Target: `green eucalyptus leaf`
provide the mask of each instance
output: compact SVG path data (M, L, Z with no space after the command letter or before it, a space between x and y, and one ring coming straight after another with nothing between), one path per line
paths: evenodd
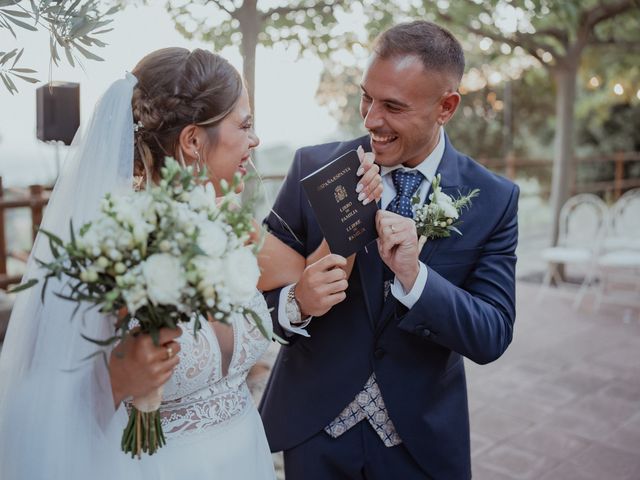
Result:
M13 39L17 39L17 36L14 30L11 25L0 16L0 25L9 30L12 35L15 38Z
M0 77L5 85L8 91L12 94L17 91L15 85L8 76L2 73L0 73Z
M71 50L71 48L70 47L66 47L64 50L66 57L71 66L74 67L75 65L75 64Z
M5 14L16 17L25 18L31 18L31 16L28 12L4 9L3 8L2 13Z
M0 65L4 65L5 63L16 55L18 51L19 50L15 49L4 54L0 59Z
M38 279L32 279L28 281L15 287L8 290L6 291L9 293L17 293L28 289L32 287L38 283Z
M13 72L22 73L37 73L37 71L29 68L11 68L12 73Z
M86 340L97 345L105 347L105 346L109 346L116 342L116 341L120 340L120 336L113 336L107 339L103 340L94 339L87 336L81 333L81 337Z
M16 74L11 71L10 73L11 73L16 77L33 84L34 83L38 83L39 81L38 79L30 77L27 77L22 75Z
M81 0L75 0L68 8L65 13L64 15L67 16L69 16L78 5L80 4Z
M18 26L26 30L33 31L37 31L37 28L34 26L26 23L13 17L9 16L5 16L4 18Z
M17 63L20 59L24 51L24 48L22 48L14 59L13 63L12 64L12 69L17 71L18 70L14 68ZM25 73L35 73L35 71L30 71L28 72L22 72ZM25 70L31 70L29 69L22 69Z

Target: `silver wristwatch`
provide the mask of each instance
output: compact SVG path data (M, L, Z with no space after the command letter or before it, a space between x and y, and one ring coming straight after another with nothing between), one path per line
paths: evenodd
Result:
M306 318L304 320L302 317L301 310L298 302L295 296L295 285L290 288L290 289L287 295L287 299L285 307L285 312L289 321L293 325L299 325L305 322Z

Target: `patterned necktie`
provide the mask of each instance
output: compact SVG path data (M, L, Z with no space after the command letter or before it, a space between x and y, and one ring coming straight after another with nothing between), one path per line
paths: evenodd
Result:
M412 171L405 171L400 169L396 169L391 172L394 186L396 190L396 196L387 207L387 210L409 218L413 218L413 211L411 199L418 189L424 177L422 173L416 170Z

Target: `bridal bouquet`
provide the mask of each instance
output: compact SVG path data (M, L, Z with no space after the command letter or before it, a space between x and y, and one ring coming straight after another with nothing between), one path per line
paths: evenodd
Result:
M52 233L41 231L48 237L53 259L50 263L38 261L45 271L43 296L50 278L66 279L65 290L55 295L77 303L76 312L83 306L93 305L115 323L115 335L107 340L87 339L103 346L122 340L135 326L143 333L149 333L157 345L159 332L162 327L176 328L178 323L194 319L194 335L201 328L200 319L205 318L225 322L232 313L241 313L250 317L264 335L268 336L257 314L241 306L254 295L259 273L255 248L247 246L247 241L253 230L249 206L238 207L233 200L234 185L224 184L222 201L216 204L216 195L204 172L196 177L190 167L182 168L173 159L167 159L159 185L124 196L106 195L101 204L99 216L76 231L70 224L70 240L66 243ZM128 424L122 436L122 451L140 457L141 452L152 454L165 443L160 421L159 409L162 393L161 389L143 398L134 398ZM29 288L38 282L34 278L14 291Z
M472 203L472 199L478 196L480 191L479 189L475 189L466 195L461 195L456 199L451 198L450 196L442 192L440 185L442 175L438 174L432 181L432 192L429 196L430 203L419 206L421 200L416 196L411 199L414 206L414 217L419 238L418 248L420 252L428 239L443 238L451 236L452 231L462 236L461 232L457 227L460 223L459 218L462 210L469 207Z

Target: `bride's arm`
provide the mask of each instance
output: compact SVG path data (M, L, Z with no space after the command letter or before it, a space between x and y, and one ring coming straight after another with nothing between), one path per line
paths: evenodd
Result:
M262 247L258 254L258 262L261 274L258 283L258 289L262 291L268 291L298 282L305 267L305 258L292 248L287 245L272 234L265 232Z
M306 266L311 264L330 254L329 246L324 238L319 247L306 259L293 249L282 242L272 234L266 233L263 246L258 255L258 261L261 273L257 288L262 291L267 291L293 284L298 282ZM348 278L351 273L355 259L355 253L347 258L347 265L345 269Z

